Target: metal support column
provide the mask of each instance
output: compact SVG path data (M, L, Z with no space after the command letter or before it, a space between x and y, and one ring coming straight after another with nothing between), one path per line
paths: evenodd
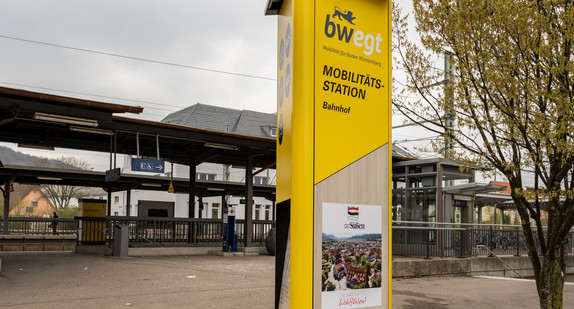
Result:
M195 211L196 175L196 161L191 158L189 166L190 170L189 171L189 183L188 206L188 218L195 218ZM188 228L188 243L193 243L195 238L195 230L197 226L190 220Z
M131 213L131 188L128 188L126 194L126 214L128 214L128 217Z
M493 224L497 224L497 204L494 204L494 209L493 220Z
M248 156L246 161L245 192L245 214L244 237L244 247L252 247L252 230L253 220L252 216L253 202L253 158L250 156Z
M109 188L108 187L107 198L107 211L106 215L109 216L111 215L112 195L111 189ZM129 214L128 215L129 217Z
M196 179L196 167L195 160L191 160L190 162L189 183L189 200L188 204L189 212L188 217L190 218L194 218L195 216L195 199L196 193L195 195Z
M477 207L478 209L478 224L482 224L482 210L483 206L479 206Z
M8 221L9 217L9 213L10 209L9 210L10 200L10 181L6 180L4 184L3 196L4 198L3 222L3 235L8 235L9 233L8 227L9 227Z

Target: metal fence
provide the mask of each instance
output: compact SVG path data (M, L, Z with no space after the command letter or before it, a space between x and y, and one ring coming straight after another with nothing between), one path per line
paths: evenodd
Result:
M108 217L107 229L108 241L113 241L116 231L116 227L124 226L128 228L129 242L131 246L171 246L184 245L207 246L221 246L223 242L223 223L221 219L199 219L177 218L145 218L123 217ZM275 226L275 221L254 220L252 227L252 237L251 241L254 246L263 246L270 229ZM244 245L245 237L244 232L245 220L237 220L235 226L239 248Z
M52 218L40 218L18 217L11 217L8 221L8 232L12 235L50 235L54 234L59 235L73 235L77 234L78 226L78 222L74 219L67 219L59 218L55 220ZM0 220L0 233L4 227L3 220Z
M520 226L502 225L485 225L441 223L407 222L394 222L392 236L392 245L393 257L414 257L425 258L440 257L451 257L489 256L493 253L497 255L527 255L526 244L522 230ZM574 231L570 231L567 251L574 255ZM539 242L536 238L536 247L540 250Z
M392 234L392 252L394 257L424 257L428 258L433 257L462 257L468 251L463 241L465 234L465 230L457 228L446 228L434 227L436 228L394 226Z
M522 255L527 254L525 240L520 226L408 222L394 222L392 229L392 251L394 257L419 257L423 258L440 257L454 257L487 256L493 253L499 255ZM221 219L155 218L117 217L95 218L79 218L73 219L57 219L56 234L65 235L78 235L78 242L82 244L102 243L112 245L116 231L114 227L123 225L128 229L130 246L220 246L223 241L223 223ZM11 217L8 221L9 235L49 235L54 234L52 226L54 218L29 218ZM252 229L252 245L262 247L270 230L276 226L274 221L253 220ZM239 247L243 247L245 240L244 230L245 220L237 220L235 227ZM568 235L568 252L574 255L574 231ZM0 225L0 231L4 228Z
M29 218L11 217L8 221L8 234L13 235L48 235L52 234L67 235L78 235L78 242L82 244L109 243L113 242L115 230L115 226L125 225L128 229L130 246L170 246L179 245L220 246L223 241L223 223L221 219L158 218L114 217L98 218L78 217L74 219L58 219L55 234L52 227L54 218ZM276 226L274 221L254 220L252 227L252 244L256 246L262 246L270 229ZM245 220L236 220L235 229L237 235L239 247L243 246L245 241L244 232ZM3 223L0 219L0 233L3 229Z

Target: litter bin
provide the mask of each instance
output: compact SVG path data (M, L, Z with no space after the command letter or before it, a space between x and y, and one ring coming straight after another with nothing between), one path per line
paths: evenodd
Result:
M126 224L114 224L114 242L113 255L119 257L128 257L129 235L129 226Z
M271 256L275 256L276 252L276 230L277 229L273 228L271 229L270 229L266 238L265 239L265 246L267 251Z

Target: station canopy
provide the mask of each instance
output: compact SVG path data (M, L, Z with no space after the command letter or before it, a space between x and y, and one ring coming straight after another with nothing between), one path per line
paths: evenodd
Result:
M178 125L131 118L117 114L141 114L144 108L93 101L8 88L0 87L0 141L15 143L23 147L46 149L63 148L110 153L110 157L115 154L138 155L143 158L159 159L178 164L193 166L206 162L244 167L250 159L258 169L274 167L276 154L276 143L274 138L253 137L232 133L210 131ZM37 178L51 178L62 182L77 180L76 185L89 184L107 188L128 186L149 189L162 188L164 179L155 178L158 183L153 183L146 188L144 184L149 182L143 177L128 175L132 179L122 177L126 183L102 183L103 173L83 171L73 178L74 172L61 171L55 177L51 171L34 168L37 173L36 179L39 184L48 182ZM5 170L0 175L1 180L17 181L18 177L33 183L29 169L22 169ZM216 184L213 189L221 190L226 184ZM186 191L182 182L179 192ZM207 197L207 184L204 189ZM264 190L267 194L270 188Z
M508 188L504 185L500 185L489 183L467 183L469 184L464 184L447 187L443 189L443 192L450 194L455 194L473 196L475 202L477 206L484 206L498 204L508 201L512 199L509 194L497 193Z

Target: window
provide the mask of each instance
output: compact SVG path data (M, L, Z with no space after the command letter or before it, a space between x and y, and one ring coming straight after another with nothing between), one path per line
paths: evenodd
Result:
M220 204L218 203L212 203L212 211L211 218L214 219L218 219L219 217L219 210Z
M38 205L38 201L32 201L31 206L33 207L37 207Z
M275 127L271 127L270 131L270 135L273 137L277 137L277 128Z
M432 187L436 187L436 180L435 176L426 176L422 177L411 177L409 178L410 188Z
M392 219L395 221L401 221L405 220L405 206L406 192L403 190L394 190L392 194Z
M436 165L432 164L434 165L417 165L409 166L409 172L410 174L423 173L429 173L436 172Z
M255 213L254 220L260 220L261 205L255 205Z
M407 221L415 221L432 222L436 222L436 200L435 191L428 190L422 191L412 191L408 193L409 197L409 204L407 210Z
M407 188L406 187L406 181L404 176L402 177L393 177L392 181L393 189Z
M199 213L200 211L199 218L206 218L207 214L208 203L206 202L202 203L200 205Z
M196 179L199 180L207 180L211 181L216 180L216 174L204 173L196 173Z
M269 177L265 177L255 176L254 179L254 184L263 185L267 185L269 182Z
M269 205L265 205L265 220L270 220L270 214L271 206Z
M115 196L114 199L114 203L117 203L115 204L119 203L119 196Z
M119 216L119 212L115 211L114 214L114 216Z
M442 183L443 187L447 187L457 185L470 183L471 181L470 177L462 175L455 175L443 174L443 179Z

